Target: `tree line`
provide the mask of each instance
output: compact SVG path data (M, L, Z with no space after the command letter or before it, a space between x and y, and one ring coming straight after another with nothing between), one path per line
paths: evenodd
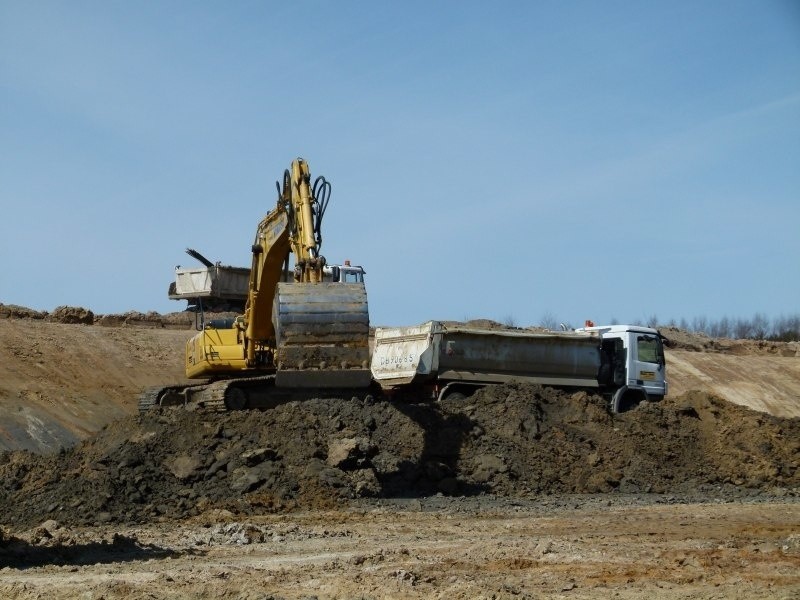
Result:
M663 323L655 314L644 320L635 320L631 324L655 328L662 327L675 327L689 332L702 333L711 338L746 339L777 341L800 341L800 314L775 317L771 319L762 313L756 313L750 318L733 318L726 316L716 319L710 319L705 316L694 317L690 320L683 317L679 320L673 319ZM554 330L559 328L560 324L556 318L550 312L541 318L540 326ZM612 319L610 324L614 325L619 324L618 319Z
M724 316L715 320L704 317L696 317L689 321L682 319L677 323L672 319L668 325L695 332L702 332L712 338L749 339L777 341L800 341L800 314L776 317L771 319L762 313L756 313L750 318L731 318Z

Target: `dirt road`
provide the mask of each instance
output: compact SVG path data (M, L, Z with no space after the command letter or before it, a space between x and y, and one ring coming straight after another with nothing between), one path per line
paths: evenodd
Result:
M655 500L678 502L679 498L610 496L576 496L512 502L489 497L467 499L434 497L418 500L361 502L344 511L327 511L235 520L223 512L209 513L197 522L118 529L112 535L107 529L67 530L51 525L53 539L22 554L31 566L0 568L0 595L5 598L244 598L437 598L460 599L491 598L796 598L800 593L800 506L796 502L694 503L652 504ZM10 561L8 552L0 557L0 567Z

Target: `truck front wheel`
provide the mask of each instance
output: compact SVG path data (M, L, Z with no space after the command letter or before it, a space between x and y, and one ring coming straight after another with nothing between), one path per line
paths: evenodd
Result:
M441 390L437 398L440 401L445 399L457 402L463 401L472 396L475 392L484 386L478 385L472 385L456 384L447 386L442 390Z
M619 389L614 395L612 403L612 412L619 414L631 410L643 401L646 400L646 395L641 390L631 389L626 386Z

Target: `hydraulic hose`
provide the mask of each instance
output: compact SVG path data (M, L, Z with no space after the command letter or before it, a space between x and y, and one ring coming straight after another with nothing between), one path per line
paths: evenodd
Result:
M313 230L318 250L322 244L322 226L323 218L329 202L331 194L331 184L326 180L324 176L319 176L315 181L312 188L312 196L316 204L314 212L314 217Z

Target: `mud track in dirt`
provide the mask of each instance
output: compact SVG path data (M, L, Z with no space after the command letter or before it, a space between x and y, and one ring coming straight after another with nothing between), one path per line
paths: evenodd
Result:
M496 497L455 498L435 497L417 500L359 501L346 510L306 512L238 519L220 510L188 522L114 529L67 529L53 522L22 535L0 553L0 595L7 598L126 598L130 599L177 598L307 599L316 598L439 598L443 599L624 598L795 598L800 591L800 504L781 502L692 503L686 498L618 495L550 497L534 501L510 501Z

